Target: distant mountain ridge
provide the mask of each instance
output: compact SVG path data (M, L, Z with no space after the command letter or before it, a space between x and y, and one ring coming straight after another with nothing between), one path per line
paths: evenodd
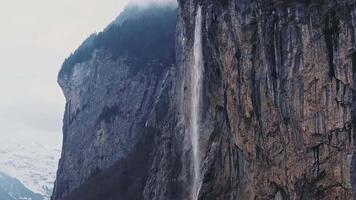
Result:
M27 188L17 179L9 176L1 172L0 173L0 199L3 200L43 200L44 198L39 194L37 194L33 192Z
M29 189L34 192L43 195L44 199L48 199L52 193L54 180L55 180L56 170L58 166L58 162L60 154L60 150L54 147L50 146L44 146L34 141L22 140L19 139L15 140L8 140L5 142L0 142L0 171L8 175L17 179Z
M0 199L3 200L13 200L13 199L6 191L1 188L0 189Z

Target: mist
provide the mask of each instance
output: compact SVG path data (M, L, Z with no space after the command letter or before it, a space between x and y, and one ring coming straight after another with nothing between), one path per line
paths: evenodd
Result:
M173 7L177 7L177 5L178 5L176 0L129 0L129 4L133 4L145 7L152 5L167 6Z

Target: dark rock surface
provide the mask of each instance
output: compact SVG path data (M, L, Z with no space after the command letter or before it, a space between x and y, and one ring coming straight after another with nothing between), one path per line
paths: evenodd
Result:
M356 10L354 1L289 1L265 0L261 1L231 0L218 1L208 0L180 0L181 20L184 25L183 31L186 65L191 65L195 15L198 5L202 6L203 14L203 38L205 65L204 76L203 129L201 134L203 163L202 169L204 180L199 199L354 199L355 171L353 166L355 130L355 85L355 46Z
M134 75L130 74L124 56L114 61L101 51L96 52L90 61L76 65L71 75L59 81L68 100L64 122L64 147L53 199L60 199L67 194L67 199L153 199L170 200L190 199L192 174L191 148L187 128L189 123L190 75L193 59L195 17L198 6L202 6L204 71L201 131L200 135L203 183L198 199L309 199L355 199L356 189L356 160L354 149L356 122L356 10L354 1L336 0L325 1L249 0L179 0L179 9L176 40L176 58L174 67L165 66L156 74L144 68Z
M63 149L52 199L61 199L87 181L109 168L120 160L136 160L127 157L137 150L139 142L148 129L154 129L156 125L150 123L156 115L160 123L164 121L163 117L166 113L168 93L173 78L175 59L175 27L177 16L174 8L156 8L140 9L142 17L127 20L117 27L107 29L97 36L91 36L75 54L70 57L64 65L59 76L58 81L67 100L64 120L63 135ZM121 44L129 39L136 41L127 45L140 45L134 48L132 46L126 47L114 48L112 43L107 43L109 37L118 37L117 41ZM137 56L143 48L150 53L141 56L141 60L137 61ZM141 167L149 168L148 164ZM90 57L84 56L88 52ZM161 55L168 55L162 59ZM113 50L119 50L121 54ZM79 60L80 62L72 63ZM156 48L160 48L158 52Z

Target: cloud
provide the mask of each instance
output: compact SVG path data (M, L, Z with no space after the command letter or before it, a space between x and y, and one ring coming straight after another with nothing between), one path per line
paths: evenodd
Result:
M6 1L0 1L6 5L0 6L0 22L1 26L0 37L0 89L1 93L0 104L0 141L6 141L9 137L15 140L29 138L28 143L39 140L43 144L53 144L60 146L62 135L62 121L65 102L63 95L56 81L58 71L64 59L88 36L93 32L102 30L121 11L129 0L78 0L74 1L70 0L53 1L43 0L20 1L22 0Z
M88 36L93 32L100 31L123 10L128 3L148 6L152 4L167 6L177 5L176 0L108 0L104 1L98 0L63 0L59 1L37 0L27 1L15 0L6 2L4 6L0 6L0 23L2 27L0 33L0 89L1 93L0 104L0 141L4 141L8 138L18 139L26 135L34 140L40 140L46 143L61 143L61 131L64 106L64 98L56 82L58 70L64 59ZM25 29L27 34L22 34Z
M129 0L128 2L132 4L136 4L142 6L148 6L153 4L153 5L170 6L175 6L173 7L177 6L177 0Z

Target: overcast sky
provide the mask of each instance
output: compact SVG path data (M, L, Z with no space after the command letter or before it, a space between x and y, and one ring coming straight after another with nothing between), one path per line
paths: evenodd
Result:
M9 137L14 138L18 137L28 138L29 143L33 141L60 146L62 137L61 129L65 101L61 91L56 82L58 71L64 59L79 46L82 41L93 32L100 31L120 13L129 0L0 0L0 126L0 141L5 141ZM148 0L133 0L137 3L147 4ZM168 0L154 0L162 3Z

